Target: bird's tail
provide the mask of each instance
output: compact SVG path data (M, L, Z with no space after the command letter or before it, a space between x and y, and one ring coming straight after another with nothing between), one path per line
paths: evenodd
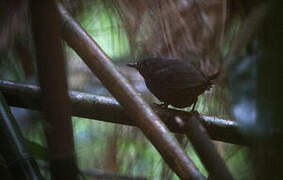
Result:
M220 73L218 72L216 73L209 76L208 75L208 79L209 81L217 79Z

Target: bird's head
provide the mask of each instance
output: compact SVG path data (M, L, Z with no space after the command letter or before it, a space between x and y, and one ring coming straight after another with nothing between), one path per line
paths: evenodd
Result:
M155 62L151 59L146 59L139 61L136 63L128 63L127 66L137 69L143 77L145 77L154 70L154 66Z

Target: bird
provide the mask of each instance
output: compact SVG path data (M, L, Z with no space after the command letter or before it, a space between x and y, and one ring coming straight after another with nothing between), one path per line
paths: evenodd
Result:
M206 75L191 62L191 61L174 58L158 57L153 57L140 60L136 63L130 63L126 65L135 69L141 74L144 79L146 85L150 92L161 102L160 106L168 108L168 105L178 108L183 108L191 106L193 103L192 111L194 111L197 100L199 95L206 91L210 89L212 85L214 80L218 77L219 73L214 74L209 76Z

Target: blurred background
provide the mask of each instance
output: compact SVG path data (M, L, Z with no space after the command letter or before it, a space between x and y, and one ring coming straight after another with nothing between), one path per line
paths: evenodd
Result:
M140 0L133 1L127 0L90 0L78 1L64 0L63 4L73 16L113 61L119 70L149 103L158 102L146 88L142 77L134 70L125 66L126 63L134 62L147 57L172 57L191 61L206 74L212 74L219 71L220 77L214 87L200 96L196 108L199 113L231 121L236 121L240 126L241 132L251 144L249 147L214 141L218 151L225 161L235 179L282 179L282 156L282 141L281 137L282 123L280 116L281 89L282 75L281 68L280 43L282 39L282 13L279 9L277 0L266 2L262 1L190 0L164 0L160 1ZM139 177L150 179L178 179L164 162L159 154L138 128L76 117L72 117L75 151L78 167L83 170L96 172L108 172L128 176L132 178ZM33 2L21 0L17 1L0 1L0 79L39 85L38 80L34 42L31 24L30 7ZM63 48L66 59L68 89L97 95L112 96L98 79L92 73L76 53L64 43ZM49 178L49 170L45 168L46 156L46 142L43 130L43 117L39 112L21 108L11 107L12 112L25 138L40 145L41 149L36 152L35 147L30 147L34 157L39 164L44 178ZM181 135L176 135L202 174L208 175L194 151L188 140ZM85 179L96 179L90 175L85 175ZM184 111L191 111L187 107Z

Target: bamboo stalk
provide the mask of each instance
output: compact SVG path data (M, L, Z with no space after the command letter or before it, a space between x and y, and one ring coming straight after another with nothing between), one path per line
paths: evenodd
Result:
M63 52L62 42L61 38L60 17L55 0L42 0L44 1L31 0L31 13L33 36L35 47L37 64L37 68L39 73L39 78L42 95L43 110L46 121L44 128L49 154L49 159L51 167L51 175L52 179L67 179L74 180L78 179L78 171L76 165L72 125L71 116L71 108L68 95L65 65L65 58Z

